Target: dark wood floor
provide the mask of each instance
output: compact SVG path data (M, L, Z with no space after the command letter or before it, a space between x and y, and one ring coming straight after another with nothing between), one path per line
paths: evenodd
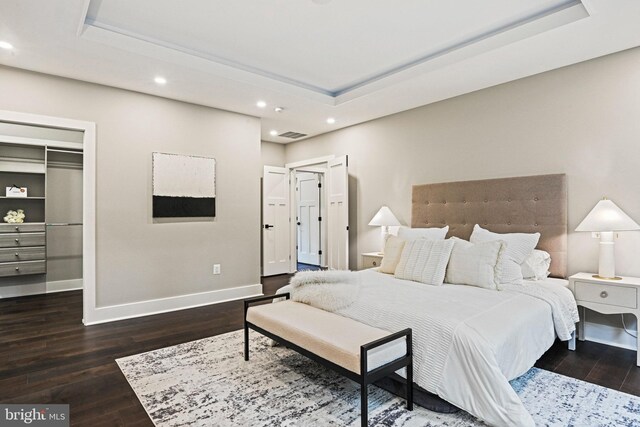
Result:
M70 403L72 426L153 426L113 359L240 329L242 324L242 302L236 301L176 312L88 327L82 326L82 296L80 291L0 300L0 403ZM568 351L565 344L557 342L535 366L640 396L640 369L635 366L635 352L588 342L579 342L576 353ZM263 279L264 293L273 293L289 279L286 275Z

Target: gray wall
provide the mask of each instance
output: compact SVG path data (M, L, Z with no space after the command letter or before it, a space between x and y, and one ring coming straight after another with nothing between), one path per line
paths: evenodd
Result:
M603 195L615 202L636 221L640 220L640 49L635 49L494 87L334 132L286 146L286 161L290 162L331 154L348 154L350 161L351 189L357 191L351 202L351 226L357 230L357 241L352 241L351 264L359 263L359 253L379 249L379 229L366 225L381 205L387 204L404 224L410 224L411 184L555 173L567 173L569 189L569 272L598 270L598 242L587 233L577 233L572 231ZM616 243L618 274L640 276L640 264L636 261L640 246L640 232L621 233Z
M97 300L99 307L188 294L259 283L260 225L259 213L261 156L259 119L242 115L118 89L4 67L0 67L0 109L71 118L97 122ZM217 161L217 216L215 221L154 224L151 215L151 155L153 151L215 157ZM212 276L213 263L221 263L222 275Z
M284 167L286 158L285 155L285 149L286 145L265 141L261 141L261 148L262 166L275 166Z

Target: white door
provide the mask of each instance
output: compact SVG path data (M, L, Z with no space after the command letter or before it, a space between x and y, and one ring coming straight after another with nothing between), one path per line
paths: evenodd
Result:
M349 217L348 200L348 161L347 156L342 156L328 161L327 198L328 210L327 214L328 228L328 257L327 264L330 269L349 269L349 225L348 221Z
M263 244L263 275L268 276L289 273L290 251L290 245L289 174L288 169L279 167L264 166L263 185L263 226L262 230Z
M296 191L297 207L296 211L297 229L297 248L298 262L313 265L320 265L320 186L319 176L317 173L299 172L296 175Z

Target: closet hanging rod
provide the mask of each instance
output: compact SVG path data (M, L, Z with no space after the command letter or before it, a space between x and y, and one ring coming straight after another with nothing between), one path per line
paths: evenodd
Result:
M84 225L81 223L47 223L44 225L49 226L77 226Z
M75 151L59 149L55 149L49 148L47 146L46 150L49 151L64 153L75 154L83 155L83 151Z

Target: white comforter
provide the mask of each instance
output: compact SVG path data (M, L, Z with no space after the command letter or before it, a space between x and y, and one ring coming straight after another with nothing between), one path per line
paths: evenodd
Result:
M360 291L357 299L351 304L333 312L391 332L409 327L413 329L414 381L420 386L492 425L501 426L534 426L533 420L508 382L529 370L535 362L553 343L557 334L562 339L568 339L577 320L577 308L572 293L559 283L551 281L526 282L524 287L514 287L501 291L493 291L469 286L445 285L438 287L402 280L369 269L358 273L360 280Z

